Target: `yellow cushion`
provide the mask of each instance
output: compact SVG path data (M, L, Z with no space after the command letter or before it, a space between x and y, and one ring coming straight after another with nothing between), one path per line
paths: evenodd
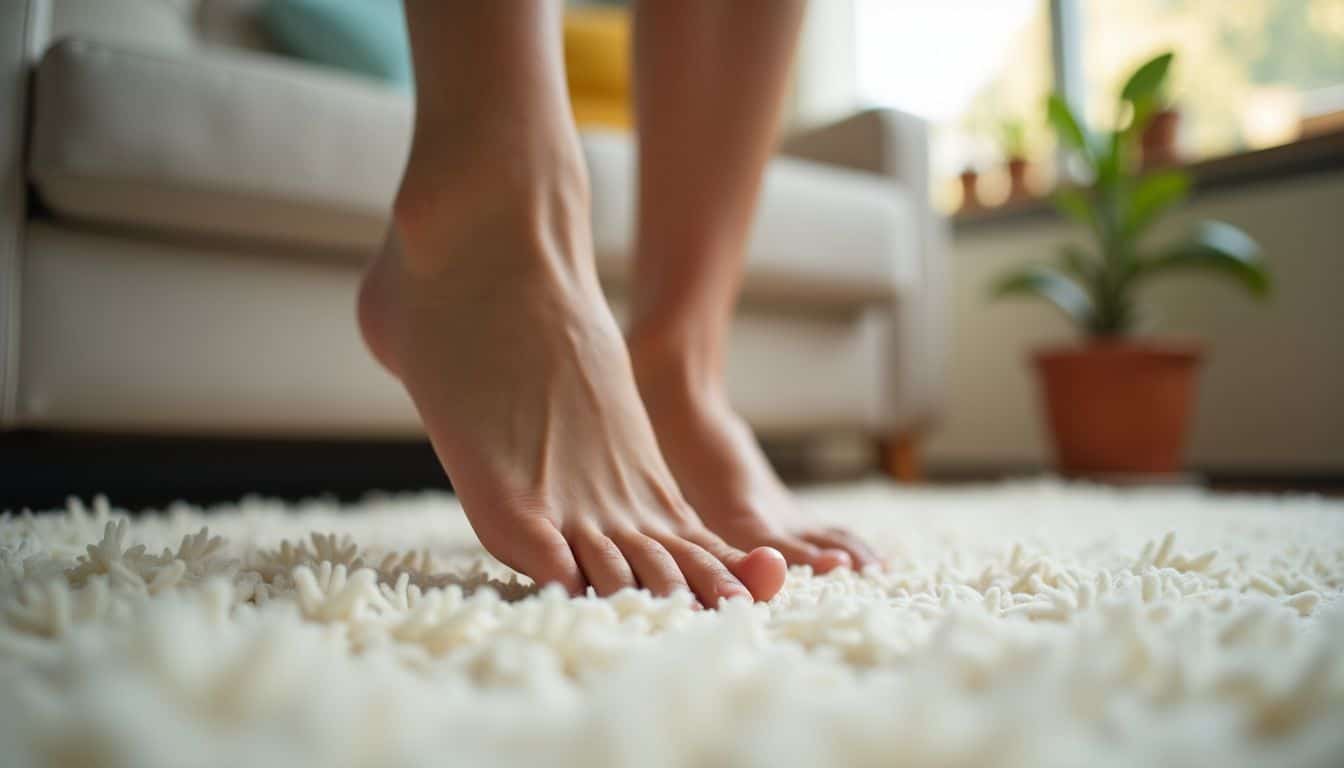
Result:
M629 129L631 125L631 111L627 100L619 99L587 98L572 98L571 102L575 122L578 126L623 129Z
M630 125L630 105L631 79L629 14L624 9L592 6L567 8L563 28L564 50L568 87L578 125L599 125L609 127L626 127Z

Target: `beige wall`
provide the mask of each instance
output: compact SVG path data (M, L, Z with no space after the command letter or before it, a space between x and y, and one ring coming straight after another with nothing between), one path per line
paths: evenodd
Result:
M854 12L852 0L825 0L808 3L795 58L792 88L788 104L782 117L784 133L812 127L846 117L858 108L856 67L854 45Z
M1162 320L1162 335L1195 335L1208 341L1209 356L1200 387L1201 396L1189 454L1191 467L1229 471L1303 473L1344 471L1344 172L1332 172L1207 193L1167 223L1176 230L1200 217L1217 217L1240 225L1260 241L1275 272L1276 292L1267 304L1255 303L1233 286L1216 278L1178 276L1157 284L1147 293ZM1034 303L987 303L984 293L992 277L1011 264L1052 257L1056 244L1081 235L1054 217L983 227L956 235L950 254L954 276L949 298L953 324L946 417L929 446L929 464L933 470L980 467L1016 467L1040 464L1049 456L1034 383L1027 365L1027 351L1043 343L1069 339L1072 331L1049 307Z

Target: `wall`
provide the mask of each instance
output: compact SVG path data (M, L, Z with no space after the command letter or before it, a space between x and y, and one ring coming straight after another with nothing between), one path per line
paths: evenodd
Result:
M854 12L852 0L825 0L808 3L803 22L795 58L792 89L783 120L784 133L811 127L844 118L857 109L857 78L854 55Z
M1344 235L1344 172L1335 171L1210 192L1198 198L1163 226L1170 233L1201 217L1216 217L1240 225L1261 242L1278 281L1269 303L1256 303L1236 287L1215 277L1172 276L1144 293L1161 317L1161 334L1202 337L1209 345L1189 457L1192 468L1247 473L1344 473ZM1083 234L1056 217L985 224L957 234L951 248L953 276L949 296L952 327L948 397L944 421L928 445L928 464L933 471L1034 467L1048 460L1048 447L1027 354L1035 347L1072 338L1069 326L1046 305L1021 302L988 303L985 290L993 277L1011 264L1053 258L1055 245Z

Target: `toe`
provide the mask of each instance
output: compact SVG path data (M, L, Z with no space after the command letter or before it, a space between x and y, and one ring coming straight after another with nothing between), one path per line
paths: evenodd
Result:
M853 565L851 557L843 550L827 546L818 546L801 538L789 536L772 539L769 544L780 551L789 564L810 566L815 573L822 574L839 567Z
M583 594L587 584L570 547L562 534L547 520L535 516L523 520L506 534L492 536L482 535L482 543L505 564L531 578L540 586L559 584L571 595Z
M763 546L754 549L744 555L733 568L735 574L751 589L757 600L767 600L775 596L783 586L787 573L787 562L779 551L771 547Z
M852 560L853 568L857 571L861 571L868 566L882 563L881 559L874 549L858 537L843 529L828 529L803 534L802 538L817 546L843 552Z
M607 596L626 588L634 588L636 583L633 571L625 556L613 540L598 530L584 529L574 533L571 538L573 548L581 569L588 583L602 596Z
M659 543L671 554L692 590L704 606L716 607L721 599L730 599L738 597L753 598L753 594L729 569L722 560L700 546L681 537L669 535L659 539Z
M690 588L675 559L657 540L636 532L611 535L632 568L640 586L659 596L667 596L676 591L690 591Z
M844 567L855 568L854 560L848 552L839 548L820 548L813 562L814 571L819 574L826 573L837 568Z
M783 586L787 573L787 564L782 554L771 547L758 547L747 553L728 544L708 530L692 532L691 539L722 562L749 590L755 600L764 601L771 599Z

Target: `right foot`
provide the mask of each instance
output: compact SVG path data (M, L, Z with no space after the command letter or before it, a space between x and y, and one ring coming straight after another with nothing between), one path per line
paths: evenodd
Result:
M682 496L663 459L636 387L624 341L602 295L592 264L585 179L580 162L558 179L543 175L523 189L511 189L508 173L466 174L461 167L414 160L398 198L393 241L365 272L359 299L360 327L372 354L402 382L417 407L435 449L483 546L502 562L541 583L558 583L575 595L591 585L602 596L627 587L642 587L660 595L687 588L707 607L739 595L766 601L782 587L786 566L779 552L763 546L748 553L730 546L706 528ZM437 168L453 168L453 176L432 174Z

